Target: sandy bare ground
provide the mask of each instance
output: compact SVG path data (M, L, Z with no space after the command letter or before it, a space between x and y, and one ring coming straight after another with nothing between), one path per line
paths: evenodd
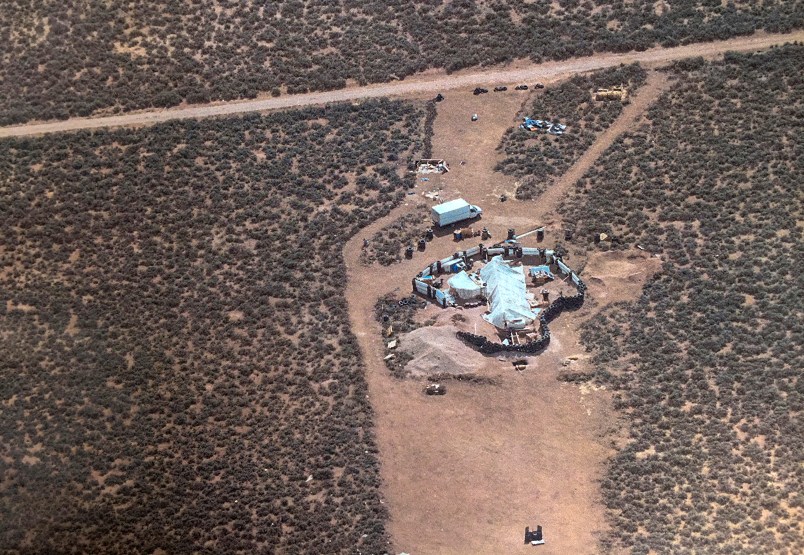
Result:
M249 112L275 110L380 97L414 96L485 85L529 83L536 81L548 81L574 74L637 61L650 66L695 56L714 57L729 51L748 51L764 49L787 42L804 41L804 30L787 34L758 34L721 41L668 48L655 48L643 51L620 54L604 54L536 65L522 61L503 68L466 70L449 75L442 71L431 71L397 82L306 94L261 98L254 100L224 102L131 113L116 116L77 118L53 122L27 124L0 128L0 137L25 136L47 133L109 127L148 125L171 120L213 117Z
M359 261L361 242L401 215L415 209L423 191L441 188L444 201L461 196L484 207L483 225L488 226L497 241L512 227L520 233L547 223L546 246L562 237L560 226L552 224L557 206L572 183L569 176L549 189L540 200L520 202L513 199L515 180L492 171L501 156L495 149L505 131L518 122L524 104L540 93L472 95L470 89L453 91L437 108L432 153L449 161L453 171L417 184L417 196L351 238L344 251L348 275L347 297L352 323L365 361L381 459L384 499L391 513L389 527L396 553L530 553L534 548L523 544L524 526L543 525L548 543L538 551L553 554L597 552L599 536L607 529L597 484L606 458L612 454L610 431L617 427L607 391L561 383L556 378L568 356L577 356L572 369L585 370L585 357L577 335L578 324L607 303L633 298L641 289L640 285L658 264L642 251L617 256L601 253L589 257L590 277L595 277L593 299L581 311L560 316L551 326L553 340L546 352L532 359L526 372L517 373L510 364L488 356L478 373L501 378L498 387L448 382L449 393L442 398L423 395L423 381L392 379L383 362L383 339L372 310L377 297L389 292L408 295L412 276L430 262L474 243L454 243L449 235L435 238L424 252L389 268L365 267ZM600 136L591 153L568 171L580 175L619 135L638 119L667 83L652 71L646 84L613 126L614 131ZM430 305L421 318L445 314L438 308ZM511 200L500 202L499 197L505 191ZM474 112L480 117L476 123L469 120Z

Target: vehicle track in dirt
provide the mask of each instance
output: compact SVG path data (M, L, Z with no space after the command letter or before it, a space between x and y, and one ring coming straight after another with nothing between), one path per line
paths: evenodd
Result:
M478 85L528 83L535 81L551 81L574 74L601 69L624 63L639 62L648 65L656 65L694 56L715 57L729 51L747 51L764 49L794 41L804 41L804 30L786 34L760 34L709 43L700 43L668 48L658 47L639 52L598 54L589 57L537 64L518 62L504 68L474 69L448 74L443 71L431 71L396 82L312 93L178 107L169 109L134 112L121 115L70 119L43 123L31 123L15 126L0 127L0 138L38 135L46 133L72 131L99 128L149 125L172 120L201 118L293 108L337 102L355 101L380 97L405 97L432 94L465 87L472 88Z
M666 74L658 71L652 71L648 73L647 82L632 95L629 103L613 123L600 134L592 144L575 163L538 197L539 205L551 211L559 206L561 201L575 184L595 163L606 150L624 133L633 127L644 115L648 108L669 86L671 82Z

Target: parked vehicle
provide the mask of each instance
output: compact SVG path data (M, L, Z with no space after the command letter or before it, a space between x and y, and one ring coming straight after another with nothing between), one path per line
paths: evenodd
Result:
M519 85L515 87L515 90L528 90L528 85L526 85L522 84L524 85Z
M482 215L482 209L476 206L470 204L463 199L456 199L434 206L431 211L431 217L434 224L438 227L442 227L465 220L477 218Z
M473 94L476 95L487 93L488 93L488 90L484 88L478 87L474 89Z
M494 92L498 92L507 91L507 86L498 86L494 88Z
M545 88L545 85L541 83L538 83L534 85L534 88L538 89L542 89Z

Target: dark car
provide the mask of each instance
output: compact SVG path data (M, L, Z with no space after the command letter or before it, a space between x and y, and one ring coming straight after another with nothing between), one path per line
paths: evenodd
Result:
M528 90L528 85L519 85L515 87L515 90Z
M473 94L476 95L487 93L488 91L487 89L479 87L478 87L474 89Z
M543 89L545 87L544 84L540 83L538 83L534 85L534 88L539 89Z
M505 86L498 86L493 89L496 93L497 92L507 91L507 87Z

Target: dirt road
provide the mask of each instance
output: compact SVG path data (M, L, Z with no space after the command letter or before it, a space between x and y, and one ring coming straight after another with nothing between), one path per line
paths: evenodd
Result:
M0 128L0 137L27 136L47 133L109 127L148 125L171 120L211 117L258 111L266 111L372 98L429 95L449 90L486 85L529 83L536 81L548 81L574 74L637 61L650 66L695 56L714 57L729 51L747 51L764 49L787 42L804 41L804 30L788 34L759 34L722 41L669 48L655 48L644 51L619 54L600 54L588 57L536 65L520 61L504 68L469 70L448 75L442 71L431 71L397 82L359 87L354 87L333 91L263 98L131 113L116 116L80 118L44 123L27 124Z

